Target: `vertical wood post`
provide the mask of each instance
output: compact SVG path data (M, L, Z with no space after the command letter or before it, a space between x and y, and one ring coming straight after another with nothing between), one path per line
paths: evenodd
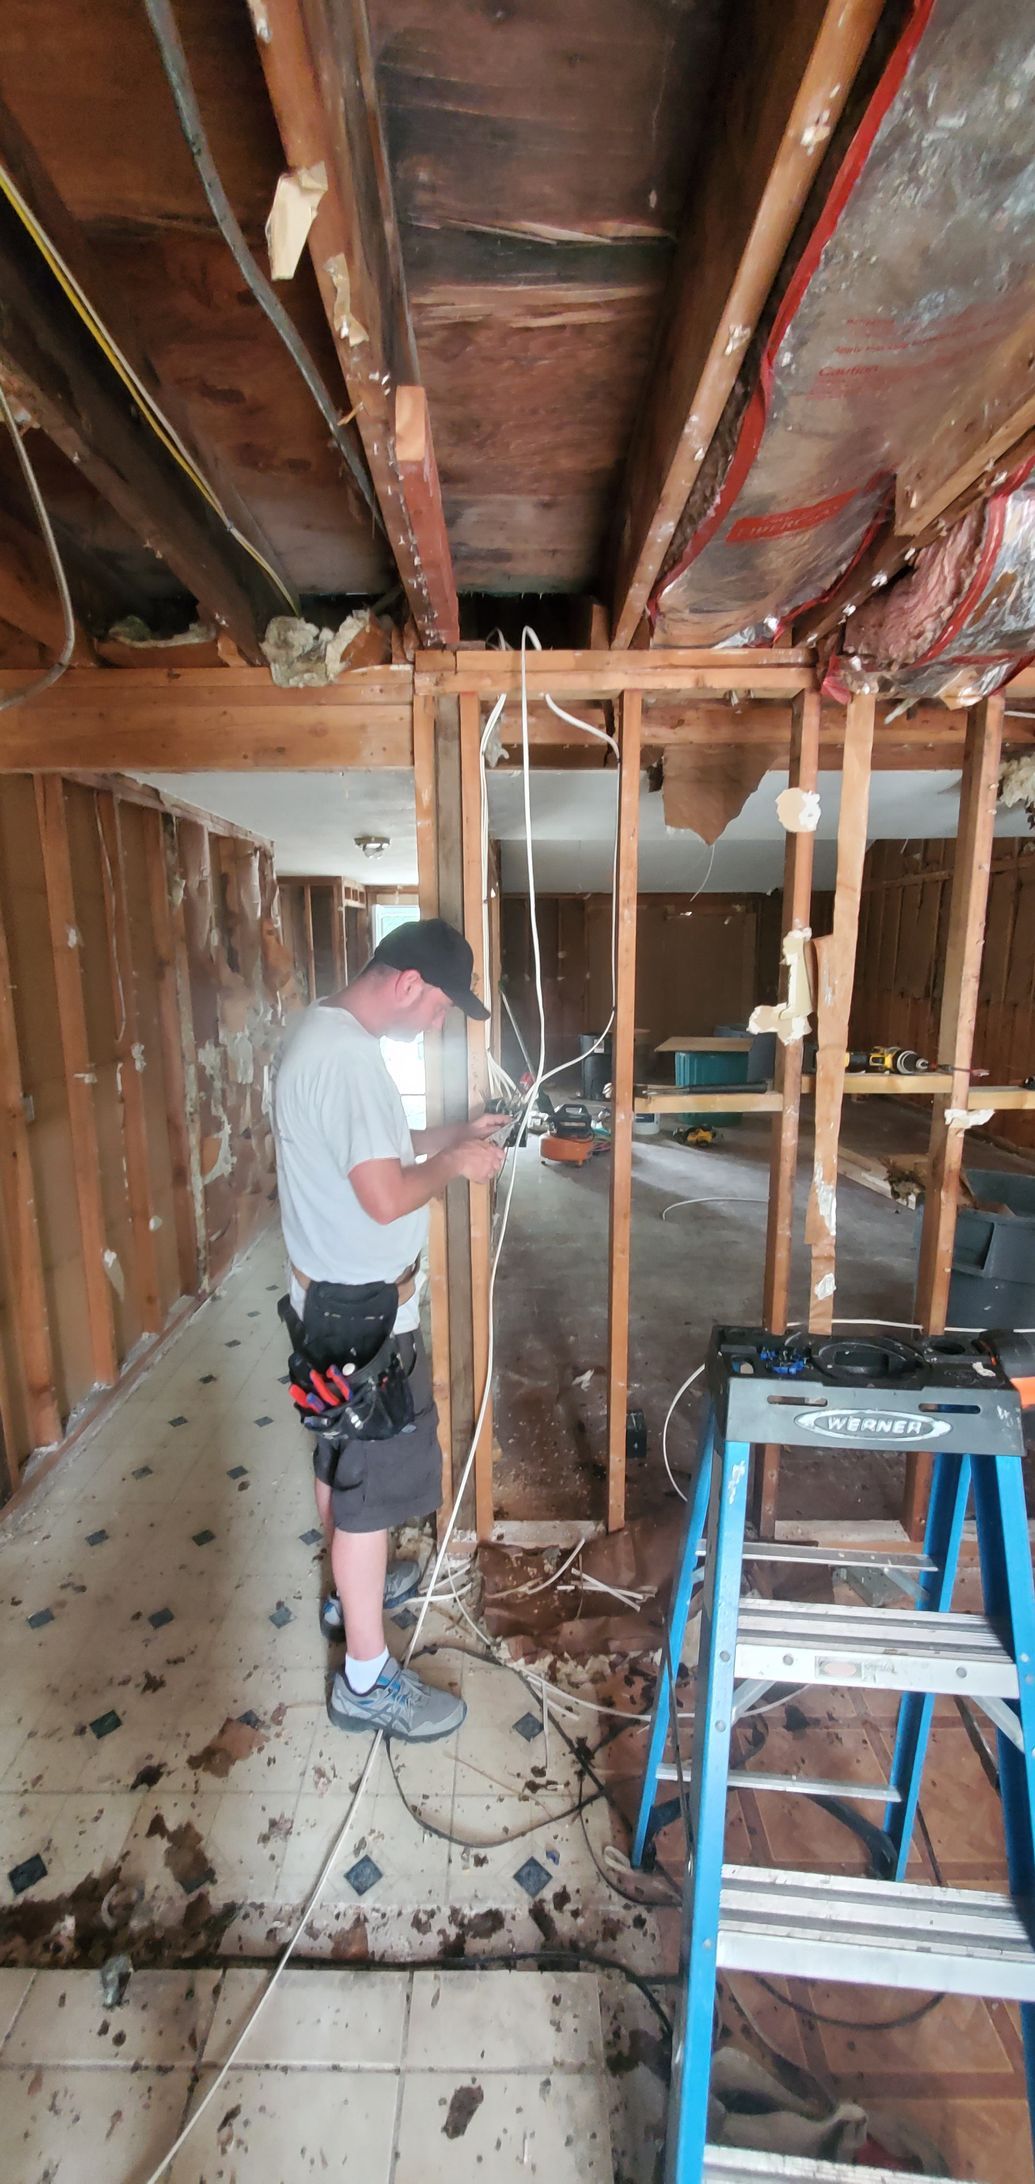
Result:
M448 1273L448 1245L444 1201L434 1198L429 1205L429 1296L431 1317L433 1390L439 1415L440 1436L444 1460L443 1515L447 1520L453 1504L451 1377L450 1372L450 1307ZM435 710L432 698L416 697L413 702L413 745L419 900L421 918L439 915L437 802L435 774ZM431 1128L443 1121L444 1109L440 1034L426 1034L424 1041L427 1123Z
M339 876L332 881L332 942L335 985L339 992L347 982L347 953L345 929L344 884Z
M946 1325L964 1140L964 1131L948 1122L947 1115L965 1110L969 1089L991 865L1005 701L1001 694L991 696L969 711L950 903L937 1058L940 1067L952 1071L952 1091L934 1098L916 1296L916 1318L925 1332L941 1332ZM917 1454L908 1459L901 1521L912 1538L922 1530L930 1482L931 1461Z
M486 903L483 886L480 768L481 707L477 696L462 695L459 710L462 816L464 932L474 956L473 979L475 991L484 999L487 990ZM482 1402L488 1368L490 1324L489 1298L492 1192L488 1184L469 1185L473 1360L475 1417ZM493 1522L493 1406L490 1388L475 1458L475 1522L479 1539L489 1539ZM480 1110L488 1096L487 1024L467 1021L469 1103Z
M93 1379L102 1386L114 1384L119 1367L110 1284L103 1261L107 1242L101 1184L101 1164L95 1112L95 1074L90 1057L82 978L82 942L77 923L64 788L60 775L40 774L33 776L40 833L71 1141Z
M193 1295L199 1287L200 1275L194 1168L195 1146L190 1124L175 943L169 895L165 824L162 813L147 814L146 848L150 911L158 980L158 1008L167 1111L179 1277L183 1295Z
M638 849L642 699L640 692L626 692L621 698L616 931L616 1000L613 1033L613 1084L609 1246L607 1526L610 1532L622 1528L625 1519L627 1394L628 1388L633 1095Z
M777 1039L774 1083L781 1096L781 1110L773 1121L763 1298L763 1325L772 1332L784 1332L787 1326L804 1047L803 1038L785 1044ZM789 832L785 846L782 921L782 934L808 932L810 928L815 831ZM821 702L819 692L804 692L792 702L788 785L810 792L817 788ZM774 1538L780 1463L780 1447L768 1444L757 1453L754 1487L754 1517L760 1538ZM786 995L789 974L784 967L780 994Z
M62 1421L56 1392L45 1280L36 1210L32 1164L11 983L11 970L5 926L0 912L0 1175L7 1243L7 1272L19 1360L25 1386L28 1422L34 1446L49 1445L61 1439ZM13 1442L6 1452L13 1485L17 1459Z
M154 1214L144 1097L140 1071L145 1061L140 1038L118 798L103 790L96 798L103 849L104 893L117 1031L116 1046L119 1088L123 1112L126 1170L138 1306L143 1333L157 1333L162 1323L157 1256L152 1221Z
M308 997L310 1004L317 1000L316 968L311 891L310 883L306 881L303 886L304 927L307 965Z
M809 1325L812 1330L829 1331L833 1322L836 1260L837 1162L866 840L875 707L872 693L851 696L846 717L832 934L817 942L817 1048L814 1173L806 1220L806 1238L811 1248Z
M458 1178L446 1189L445 1204L450 1300L450 1360L453 1492L455 1497L471 1444L475 1413L472 1293L470 1184ZM464 891L460 717L459 698L445 697L436 700L434 732L435 782L437 826L438 914L462 932L464 925ZM441 1036L442 1119L448 1123L467 1120L468 1113L468 1053L465 1021L458 1011L451 1011Z
M169 925L182 1062L189 1151L189 1169L195 1234L197 1242L197 1279L201 1291L207 1287L209 1271L209 1245L202 1163L197 1049L184 891L178 891L178 900L169 902ZM272 905L276 895L270 854L264 851L260 860L260 888L264 869L267 864L267 897ZM174 822L177 866L181 866L180 821Z

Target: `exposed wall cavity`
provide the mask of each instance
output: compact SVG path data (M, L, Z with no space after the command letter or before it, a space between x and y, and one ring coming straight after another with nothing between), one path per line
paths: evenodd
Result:
M164 803L153 790L112 777L109 783L9 774L0 779L0 945L9 969L0 1001L0 1058L7 1087L21 1087L0 1115L4 1187L0 1200L0 1501L33 1450L53 1447L165 1330L184 1300L218 1279L273 1207L274 1169L267 1103L269 1066L283 1018L283 997L264 977L265 955L279 944L271 854L264 845Z

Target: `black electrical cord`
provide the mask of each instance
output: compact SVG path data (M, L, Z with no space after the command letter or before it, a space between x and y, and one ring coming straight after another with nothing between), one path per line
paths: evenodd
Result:
M790 1996L784 1995L764 1976L755 1974L759 1984L771 1997L798 2017L824 2025L853 2032L883 2032L907 2027L919 2022L943 2004L946 1998L942 1993L931 1995L911 2010L894 2017L878 2020L844 2017L823 2012L813 2007L794 2001Z
M417 1826L425 1833L456 1848L483 1851L503 1848L526 1837L562 1824L569 1819L576 1817L580 1809L579 1803L571 1804L555 1814L547 1814L541 1819L501 1836L477 1839L466 1839L422 1815L410 1802L399 1779L391 1747L392 1739L386 1735L385 1747L394 1784L404 1808Z
M573 1739L554 1718L552 1726L580 1767L578 1802L559 1815L554 1815L495 1841L470 1841L424 1820L409 1803L399 1781L392 1754L390 1736L384 1741L395 1786L407 1812L419 1827L456 1847L475 1850L501 1847L573 1817L579 1818L587 1849L597 1872L616 1896L640 1909L650 1909L663 1900L656 1896L637 1896L622 1888L597 1857L586 1826L585 1813L593 1803L603 1800L625 1825L627 1818L593 1765L593 1758L623 1732L618 1727L603 1737L593 1753L582 1740ZM500 1659L488 1646L480 1653L464 1642L435 1640L413 1658L439 1651L455 1652L495 1667L515 1677L534 1700L539 1694L517 1665ZM681 1901L681 1892L668 1874L657 1869L670 1893L668 1900ZM594 1783L594 1796L587 1800L585 1793L586 1778Z
M378 1958L351 1958L348 1971L358 1974L394 1973L408 1976L415 1972L460 1973L483 1970L511 1970L519 1966L558 1972L583 1966L620 1976L637 1989L658 2020L667 2038L672 2036L672 2020L652 1990L654 1985L674 1985L674 1979L662 1974L652 1980L620 1960L588 1947L576 1945L569 1948L548 1947L542 1950L443 1957L416 1957L402 1964ZM247 1953L233 1955L232 1961L209 1950L183 1957L171 1955L162 1958L162 1969L196 1971L206 1969L224 1973L230 1968L269 1972L269 1958ZM295 1967L316 1971L329 1969L333 1961L323 1956L295 1957Z
M214 218L251 292L279 336L305 382L358 489L379 530L384 531L382 516L363 464L340 421L338 411L309 352L255 260L227 196L213 158L189 70L186 54L169 0L144 0L144 5L157 45L181 126Z

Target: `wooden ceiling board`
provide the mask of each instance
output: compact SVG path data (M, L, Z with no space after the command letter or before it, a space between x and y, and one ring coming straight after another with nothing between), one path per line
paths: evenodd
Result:
M378 590L388 577L388 559L296 367L251 295L209 211L176 115L152 34L138 0L52 0L43 13L28 0L7 0L0 60L0 90L61 195L105 260L159 377L182 398L187 423L212 451L298 591L336 593ZM283 158L243 0L181 0L177 14L212 151L232 204L262 267L267 266L263 228ZM293 280L278 285L278 294L329 387L338 383L336 359L307 257ZM45 36L48 66L41 66L41 40Z
M725 10L721 0L576 0L560 10L549 0L495 6L478 0L369 0L378 84L418 350L429 402L458 585L466 590L588 589L599 575L610 504L648 375L666 280L697 153Z

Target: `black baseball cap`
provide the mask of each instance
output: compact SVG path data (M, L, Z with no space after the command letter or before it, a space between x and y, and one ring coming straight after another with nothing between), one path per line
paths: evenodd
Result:
M462 934L443 919L412 920L395 928L385 935L373 953L371 963L384 965L398 971L413 970L429 985L439 989L473 1021L488 1021L491 1011L472 993L471 984L474 962L472 949Z

